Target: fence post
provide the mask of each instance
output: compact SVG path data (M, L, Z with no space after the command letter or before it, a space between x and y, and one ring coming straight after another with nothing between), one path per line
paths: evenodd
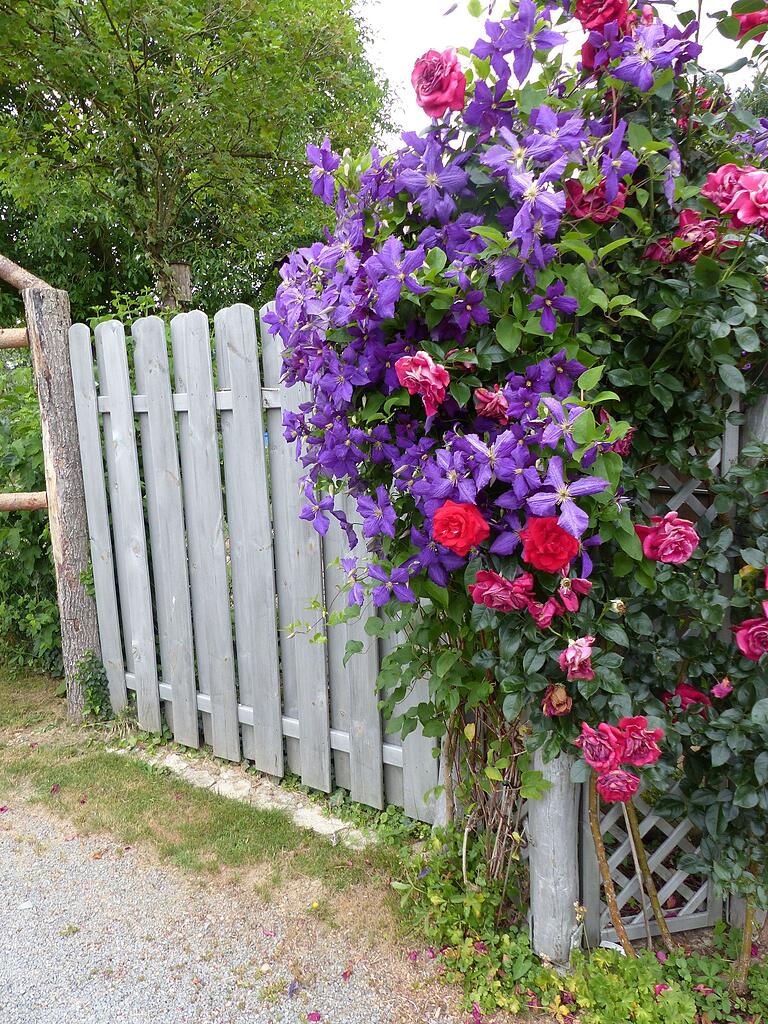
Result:
M62 641L63 662L67 691L67 708L71 716L81 715L83 708L83 694L76 677L77 665L89 650L101 657L95 602L86 590L81 577L90 564L89 540L68 342L68 333L71 321L68 294L37 282L22 289L35 387L39 403L52 553L55 571Z
M533 950L559 967L568 966L573 941L578 929L576 908L579 898L579 787L571 782L571 767L575 759L569 754L562 754L545 764L539 751L534 756L534 766L551 785L541 799L528 801L528 817L531 931Z

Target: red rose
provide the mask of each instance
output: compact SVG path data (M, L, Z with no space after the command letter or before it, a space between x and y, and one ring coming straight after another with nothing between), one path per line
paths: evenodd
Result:
M734 15L740 24L740 28L736 39L740 39L753 29L760 25L768 25L768 6L765 10L750 13ZM765 35L765 31L753 37L753 42L759 42Z
M490 531L488 523L475 505L468 503L458 503L448 500L435 513L432 525L432 535L433 539L461 556L466 556L471 549L489 537Z
M663 697L665 703L669 703L675 696L679 697L681 702L681 707L683 711L687 710L691 705L697 704L702 705L700 714L706 717L706 707L710 707L712 703L711 699L705 694L689 684L681 682L677 684L674 693L666 693Z
M605 197L605 182L601 181L599 185L586 192L581 182L576 179L570 179L565 183L566 199L566 214L581 219L590 219L595 223L606 223L618 217L626 202L626 185L621 182L618 187L618 193L612 202L608 204Z
M620 744L617 731L604 723L600 724L597 731L590 727L587 723L583 722L581 728L581 736L575 741L575 745L581 748L586 763L598 773L606 772L618 767L620 760Z
M441 118L448 109L458 111L464 109L466 79L454 50L449 48L442 53L431 49L417 60L412 71L411 81L415 91L418 105L432 118Z
M565 687L559 684L550 684L545 691L542 701L542 710L544 715L548 717L558 717L566 715L571 711L573 704L572 698L569 696Z
M751 661L757 662L768 649L768 602L763 602L763 617L749 619L734 627L737 646L743 655Z
M626 28L628 19L628 0L577 0L574 13L576 18L585 30L597 30L601 29L610 22L617 22L619 27L622 31Z
M638 776L621 768L617 768L598 776L597 783L597 789L602 799L608 802L628 802L637 791L641 782Z
M618 728L622 736L621 763L628 763L636 767L654 764L661 755L661 751L657 743L665 736L662 729L649 730L647 719L643 716L628 718L621 718L618 723Z
M523 542L523 559L539 571L555 572L566 567L579 551L578 540L559 526L555 516L549 517L530 517L524 530L520 531L520 536Z

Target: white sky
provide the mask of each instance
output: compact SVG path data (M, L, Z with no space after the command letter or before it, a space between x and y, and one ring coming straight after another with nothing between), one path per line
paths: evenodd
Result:
M453 4L453 0L358 0L357 5L371 28L373 39L368 54L388 77L396 93L395 117L403 129L418 130L429 124L429 119L416 104L410 82L410 74L416 59L429 49L443 50L451 46L472 46L483 32L484 19L472 18L467 11L467 0L458 0L457 9L446 17L445 13ZM706 69L718 70L731 64L746 52L720 35L708 15L727 6L726 0L704 0L701 39L704 49L701 60ZM671 6L682 12L695 7L693 0L681 3L656 5L664 21L673 22ZM577 22L572 23L576 27L567 49L572 53L576 52L584 37ZM744 84L751 76L747 68L726 78L733 86ZM497 12L505 8L503 0L496 0Z

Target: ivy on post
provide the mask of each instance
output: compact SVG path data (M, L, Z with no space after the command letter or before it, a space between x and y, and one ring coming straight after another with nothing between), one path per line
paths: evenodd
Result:
M26 338L31 354L34 382L39 403L52 553L56 578L68 712L72 716L80 716L83 710L83 695L77 672L78 666L89 651L100 657L100 646L95 603L82 582L89 565L89 541L68 344L68 331L71 323L68 293L53 288L4 257L0 257L0 278L21 291L27 323Z

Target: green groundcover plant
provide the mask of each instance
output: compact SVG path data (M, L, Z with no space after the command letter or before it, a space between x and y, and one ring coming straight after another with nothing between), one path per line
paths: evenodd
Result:
M659 807L692 819L703 839L687 867L710 874L722 890L748 897L748 917L735 984L742 989L750 958L753 906L767 907L768 604L764 502L766 451L758 444L718 483L712 514L695 525L680 508L653 517L659 465L710 483L726 423L744 424L746 408L764 393L768 200L768 125L738 106L721 75L702 71L697 13L687 10L666 21L653 7L631 8L626 0L578 0L574 3L493 4L481 36L470 50L425 53L412 72L417 99L434 121L423 134L404 133L402 149L388 156L374 149L360 161L334 152L330 138L308 149L313 191L336 210L336 225L323 239L289 257L268 323L284 344L285 380L309 386L309 398L283 421L305 470L303 516L323 536L335 521L349 538L347 618L371 604L380 612L365 624L370 637L401 636L379 678L387 713L404 700L413 681L427 677L430 696L396 718L405 734L417 726L441 741L449 818L458 777L467 830L484 837L487 878L502 881L519 846L519 800L544 791L530 758L582 748L573 781L590 778L591 818L609 906L628 957L636 955L619 919L597 824L600 800L624 803L632 826L632 797L644 783L670 795ZM720 23L761 62L764 3L740 0ZM635 827L640 872L670 949L670 938ZM580 60L568 65L561 50L575 19L584 33Z

